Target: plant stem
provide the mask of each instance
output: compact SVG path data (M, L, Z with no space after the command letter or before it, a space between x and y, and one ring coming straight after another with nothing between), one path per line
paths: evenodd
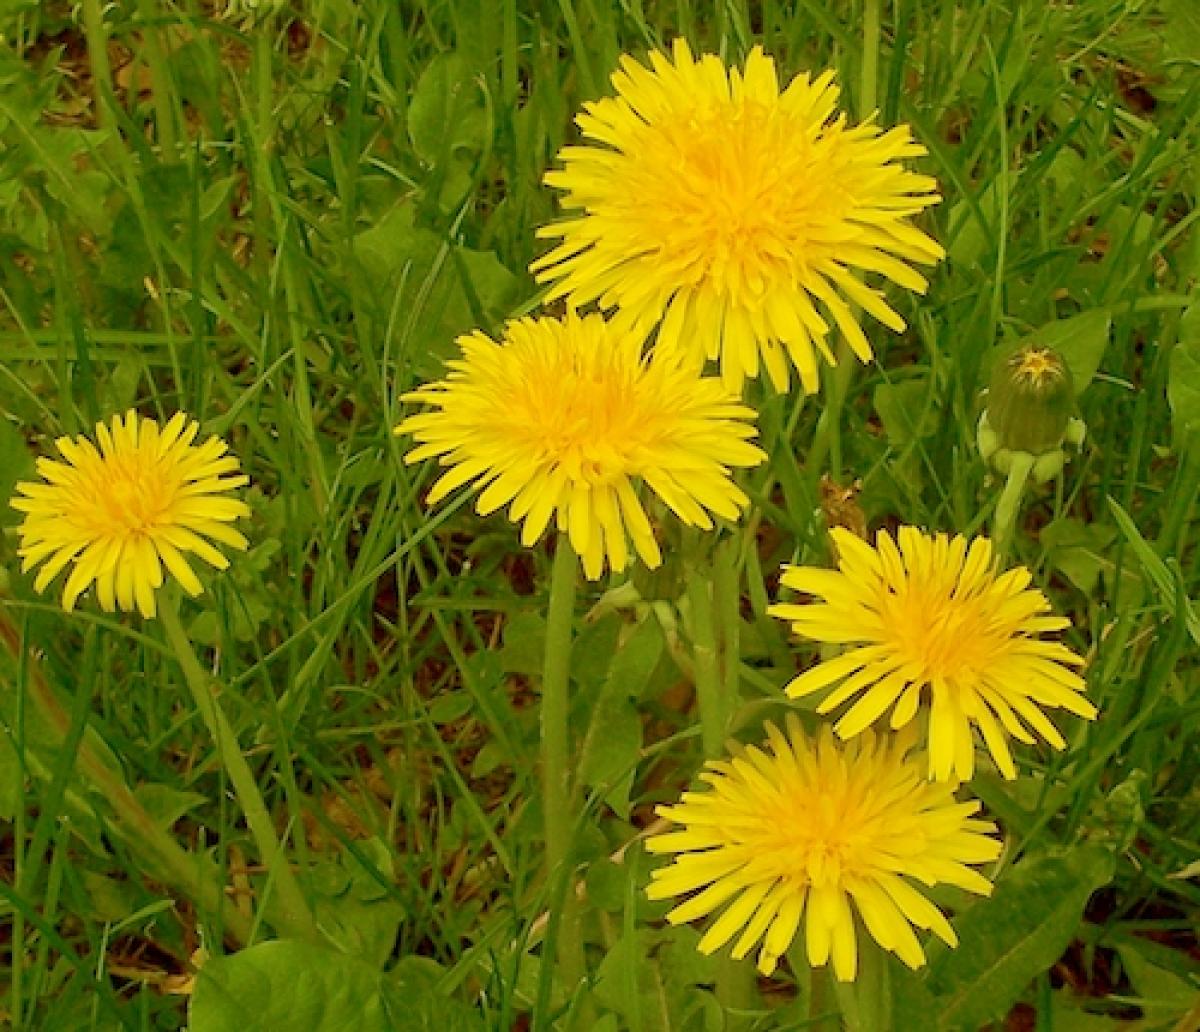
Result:
M881 31L880 0L865 0L863 16L863 45L860 88L860 115L864 118L870 117L877 108L877 82Z
M887 959L881 948L872 940L865 937L857 946L858 971L854 980L847 982L839 981L831 970L827 970L842 1017L842 1024L847 1032L890 1032L893 1026L890 979Z
M225 934L242 945L249 944L252 937L250 922L223 893L211 865L201 857L191 854L146 811L119 773L107 765L84 736L80 740L74 764L80 775L106 802L122 835L141 846L138 858L151 860L148 873L187 896L203 911L220 916ZM65 741L71 730L71 717L39 671L33 668L31 662L23 684L40 718L59 741ZM0 615L0 639L15 659L22 657L21 638L9 622Z
M706 547L712 540L712 533L700 533L691 540L686 559L686 580L691 620L693 671L700 713L703 751L706 759L713 759L721 753L726 738L731 708L736 692L736 653L727 636L737 632L717 615L731 606L736 621L737 577L732 558L733 541L726 541L716 545L715 554ZM726 1009L726 1028L734 1030L747 1024L730 1014L730 1010L749 1010L755 1001L754 966L723 953L717 960L715 986L716 999ZM733 667L732 676L723 676L722 657Z
M168 63L161 40L159 27L153 24L158 12L154 0L138 0L138 12L145 25L142 35L144 47L152 83L152 100L154 105L158 140L163 161L168 163L177 160L176 111L171 102L175 94Z
M1160 555L1183 555L1184 536L1190 521L1190 517L1200 492L1200 429L1193 428L1184 433L1178 469L1173 483L1168 510L1157 539Z
M107 47L107 39L100 0L82 0L82 10L89 60L93 82L96 123L102 129L108 129L114 122L112 107L112 76Z
M727 718L719 660L713 601L711 593L712 571L708 556L700 556L701 548L696 548L687 563L686 580L691 619L691 635L693 646L694 675L701 721L703 750L706 759L711 759L719 755L725 739Z
M215 680L205 673L181 624L174 598L164 591L159 615L166 634L194 700L214 740L222 763L233 787L270 878L273 882L279 906L272 922L284 936L311 941L321 941L310 909L275 833L273 821L231 726L220 705Z
M992 535L994 548L997 558L1004 558L1008 552L1016 519L1020 506L1021 497L1034 463L1033 457L1026 453L1015 453L1004 488L994 513Z
M551 576L548 604L540 713L542 795L547 882L552 887L556 878L567 874L561 867L568 862L574 818L569 768L569 679L577 574L577 558L566 535L559 534L557 541ZM573 889L568 878L563 904L558 963L560 974L570 994L583 974L582 946L578 932L578 910Z
M843 338L836 343L837 364L824 377L825 405L818 420L806 464L818 476L829 456L829 473L835 483L840 482L842 471L842 453L840 435L842 410L858 360ZM864 0L859 114L864 119L870 117L877 107L877 84L881 31L880 0Z

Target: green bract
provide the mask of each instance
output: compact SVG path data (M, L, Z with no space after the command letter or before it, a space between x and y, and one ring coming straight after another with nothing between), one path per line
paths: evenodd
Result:
M1000 447L1037 455L1060 448L1074 407L1074 391L1070 370L1057 352L1040 345L1028 345L997 361L989 387L986 415L989 425L998 437Z

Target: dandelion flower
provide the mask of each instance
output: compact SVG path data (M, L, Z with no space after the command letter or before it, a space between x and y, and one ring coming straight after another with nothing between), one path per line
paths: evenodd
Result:
M831 319L860 360L867 362L873 351L850 305L857 305L896 332L906 325L877 288L863 283L858 273L877 274L907 289L923 292L928 282L907 263L932 264L945 255L941 247L907 220L939 200L935 179L906 169L899 161L926 154L905 125L883 131L871 122L853 126L834 110L839 96L831 73L798 76L781 92L774 62L756 46L742 69L729 69L713 54L695 59L681 38L670 57L652 51L648 69L626 55L611 80L617 95L586 104L577 121L585 143L561 150L562 168L548 172L544 182L564 192L565 220L540 229L539 235L561 241L531 266L539 281L554 283L549 294L577 307L595 301L646 330L658 323L658 347L684 346L697 360L718 359L724 380L735 392L764 365L776 389L787 388L789 357L808 393L818 389L817 354L834 363L827 341Z
M39 457L36 467L44 482L17 484L12 507L26 514L19 530L23 571L43 563L33 587L41 593L65 567L72 567L63 588L62 605L68 612L94 581L98 601L105 611L138 609L147 619L156 615L155 592L164 583L163 567L194 597L203 587L183 554L191 552L220 570L229 562L208 539L242 550L249 542L229 523L250 513L244 501L217 496L249 483L223 441L215 437L194 446L200 425L178 412L163 426L132 411L96 426L96 445L85 437L57 439L56 446L64 461Z
M658 814L683 827L647 840L651 853L677 853L672 863L653 872L648 894L653 900L692 894L666 915L673 924L689 922L728 904L699 941L699 950L708 955L741 932L732 952L739 960L761 941L757 968L770 975L803 923L807 957L815 967L831 961L838 980L853 980L857 966L855 910L871 937L913 969L926 961L913 928L929 929L950 946L957 945L956 935L943 913L913 885L947 883L985 896L991 892L989 881L966 865L995 860L1001 849L992 822L975 818L979 802L956 802L949 784L924 780L919 763L906 755L912 735L865 735L843 745L824 726L815 742L807 738L795 717L789 714L786 736L768 723L768 747L739 748L730 760L711 762L700 776L711 790L686 792L677 805L658 807Z
M975 762L971 726L977 726L999 770L1008 778L1017 777L1007 737L1032 745L1035 733L1059 750L1066 742L1042 710L1059 707L1086 719L1095 718L1096 708L1084 697L1085 682L1073 669L1084 661L1061 643L1040 636L1069 626L1069 619L1050 614L1050 604L1042 592L1029 588L1031 573L1022 566L998 574L990 541L979 537L969 544L962 536L927 535L912 527L901 527L896 541L885 531L878 532L875 548L840 527L831 531L839 556L838 571L807 567L786 567L780 583L823 601L771 606L770 614L791 622L795 633L817 641L856 646L804 672L786 687L794 698L837 684L817 708L824 714L859 696L834 727L844 739L860 733L892 707L890 726L900 729L914 718L927 694L929 775L936 779L971 778Z
M451 362L449 376L404 395L402 400L429 404L434 410L408 416L395 429L419 442L405 457L411 464L437 455L448 468L432 486L427 500L432 505L468 481L483 488L475 508L483 516L510 504L509 517L522 525L521 543L531 547L553 518L582 560L587 577L599 578L606 558L612 570L623 571L628 561L627 537L647 567L660 564L660 550L635 486L642 481L686 524L708 529L714 526L710 513L735 520L748 500L731 478L730 467L756 466L766 455L752 443L754 412L725 390L718 378L702 378L667 355L643 356L642 339L596 315L526 318L510 322L500 343L478 331L459 338L463 358Z

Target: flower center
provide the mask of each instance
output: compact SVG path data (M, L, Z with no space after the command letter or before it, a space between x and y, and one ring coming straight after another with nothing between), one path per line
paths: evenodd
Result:
M521 417L511 427L522 451L539 456L539 461L561 466L572 480L583 481L599 487L633 471L637 451L651 438L659 421L658 414L644 406L635 374L615 368L581 368L582 363L556 362L549 364L540 376L529 377L523 399L511 409Z
M103 468L107 479L96 486L94 519L107 533L135 537L148 534L163 522L162 518L171 503L169 486L154 465L139 456L133 456L123 461L111 461Z
M861 851L867 833L854 799L847 798L845 792L816 791L804 798L801 806L795 799L767 823L771 846L763 855L775 851L780 861L780 875L794 877L801 875L812 886L831 886L841 884L844 875L862 869Z
M1013 375L1016 379L1024 381L1027 386L1039 387L1048 382L1062 377L1062 363L1052 351L1046 348L1030 347L1018 353L1013 360Z
M900 594L888 593L884 601L883 625L893 629L897 649L907 665L918 668L924 680L954 678L981 668L992 649L994 636L988 632L988 623L978 598L957 598L949 600L942 595L918 590Z
M657 186L640 202L657 214L658 239L670 242L660 250L681 263L693 283L706 278L728 296L762 293L771 272L785 271L806 260L811 223L818 207L835 204L836 185L825 183L819 198L809 167L811 149L801 126L773 116L760 105L746 102L734 108L724 104L662 129L667 145L654 159L652 172Z

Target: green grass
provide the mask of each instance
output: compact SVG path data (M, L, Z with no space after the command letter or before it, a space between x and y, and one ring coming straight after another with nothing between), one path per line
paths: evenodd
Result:
M1200 701L1196 495L1200 485L1199 21L1188 1L907 0L883 7L878 45L864 52L863 3L620 0L365 2L319 0L253 5L7 3L0 21L0 496L53 444L129 407L161 417L183 408L230 441L252 481L251 550L182 609L323 934L353 960L331 980L346 1027L372 1028L365 1001L398 991L423 1027L720 1029L811 1027L812 999L860 1028L920 1029L983 997L985 1021L1018 1007L1039 1030L1197 1028L1200 820ZM1095 372L1078 399L1089 437L1058 480L1028 493L1012 550L1072 622L1099 721L1063 720L1069 751L1025 751L1015 784L982 772L972 785L1006 837L993 902L946 897L965 944L916 980L893 970L889 1013L860 1013L799 964L757 984L697 954L695 929L669 929L642 893L651 866L638 834L694 775L703 754L693 646L706 633L678 546L660 571L632 573L637 600L606 595L625 578L583 587L576 611L571 721L586 805L572 832L586 894L578 920L588 980L574 995L550 965L566 883L543 877L537 693L551 560L545 545L525 551L505 518L479 519L464 496L428 511L421 501L432 471L403 465L399 394L440 372L458 334L537 308L534 230L557 214L542 180L582 101L602 95L621 52L640 55L680 34L734 62L761 43L787 74L833 66L850 115L911 123L945 198L922 223L949 251L924 299L895 293L908 333L871 332L879 361L844 378L841 409L751 386L770 463L745 478L755 508L747 522L721 530L711 626L732 731L748 735L784 705L778 689L811 654L764 614L782 562L827 563L826 520L986 532L1001 486L974 449L981 395L996 345L1056 332L1074 361ZM158 623L105 615L90 601L68 618L18 570L15 511L0 511L0 813L4 819L0 1011L15 1029L175 1029L185 1025L185 997L171 993L206 955L211 984L238 992L237 969L220 955L279 937L278 880L265 872L215 748ZM113 794L87 775L98 763L188 859L192 889L172 880ZM299 946L265 973L275 1006L335 969ZM825 476L853 494L845 509L829 504Z

